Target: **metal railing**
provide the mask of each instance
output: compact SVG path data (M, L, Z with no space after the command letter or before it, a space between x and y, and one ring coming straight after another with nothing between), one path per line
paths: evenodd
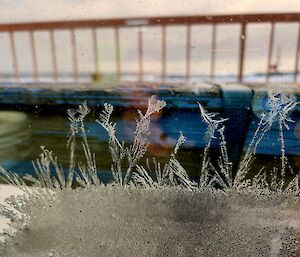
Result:
M180 25L186 27L185 66L185 76L188 81L191 75L191 26L209 24L212 26L212 33L210 63L210 79L213 80L216 75L216 54L217 26L225 24L240 24L238 68L237 79L238 82L243 82L247 33L247 26L251 23L267 23L271 24L271 28L269 38L268 55L266 71L266 80L269 80L271 73L271 61L273 53L275 27L277 23L299 23L298 37L295 52L295 61L293 75L294 82L296 82L299 70L300 40L300 13L271 13L267 14L220 15L196 16L186 16L138 18L109 19L66 21L40 22L7 24L0 24L0 33L9 32L9 37L14 74L16 81L20 81L20 75L14 33L19 31L28 32L31 51L32 65L33 63L32 71L34 79L38 82L40 77L34 32L37 31L49 31L49 37L52 67L53 80L58 82L59 76L55 37L54 33L58 30L69 30L71 39L70 43L71 45L73 74L74 82L78 81L80 73L78 66L77 46L76 41L75 30L84 28L91 30L91 38L93 46L94 70L95 74L99 72L99 61L98 54L99 50L96 29L101 28L112 28L114 33L116 73L119 79L122 73L120 32L120 28L127 27L135 27L140 28L150 26L157 26L161 27L161 77L164 81L166 77L167 51L167 27ZM138 69L139 80L143 81L144 75L144 60L143 29L138 29Z

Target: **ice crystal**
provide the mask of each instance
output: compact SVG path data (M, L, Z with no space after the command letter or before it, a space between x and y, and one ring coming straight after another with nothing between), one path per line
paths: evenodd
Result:
M272 125L274 122L274 120L279 119L279 122L287 129L289 129L288 122L294 122L289 117L290 112L295 108L298 103L297 101L296 103L294 97L286 95L283 93L279 94L275 94L269 91L268 94L268 104L270 107L269 111L268 111L267 115L264 115L265 121L264 125L266 130L270 129Z
M99 185L100 181L97 175L97 170L95 156L91 151L88 142L85 130L84 124L84 120L90 111L85 101L85 103L79 106L77 110L72 109L68 110L69 120L71 121L70 128L70 134L68 144L69 149L70 147L70 164L68 178L68 182L67 186L70 187L72 184L76 162L75 158L76 136L79 133L81 133L82 143L81 141L86 160L86 164L82 163L78 163L78 167L81 173L76 175L76 180L81 186L86 187L92 185Z
M200 103L198 103L202 119L207 125L207 130L205 135L206 143L203 155L199 183L200 186L208 185L213 183L217 183L225 188L227 183L231 184L231 170L231 165L228 160L226 145L225 139L223 131L224 131L224 127L223 123L229 119L223 119L221 118L217 119L218 113L208 113L203 107ZM219 161L220 171L219 173L210 161L209 155L209 151L211 144L212 140L216 139L216 132L218 132L221 137L221 156ZM214 173L212 180L209 176L211 169ZM227 182L224 181L220 174L221 172L225 176L224 178Z
M161 170L161 164L154 159L153 160L155 171L152 171L149 164L149 160L147 160L147 165L148 171L142 166L137 165L137 169L133 176L133 180L134 182L147 188L154 187L168 186L175 187L179 186L191 190L195 190L196 183L190 180L188 175L185 169L184 169L176 158L176 155L180 147L187 140L180 131L180 135L168 162L164 166ZM150 174L155 174L155 179L151 178Z
M84 120L89 112L86 102L76 110L69 110L70 130L68 145L70 152L70 163L68 171L63 169L54 153L42 146L42 152L37 160L33 162L36 176L21 176L0 167L0 172L8 183L21 189L26 194L6 200L8 204L0 206L0 214L11 220L10 229L2 233L6 240L0 244L0 256L12 257L67 256L121 256L125 257L138 256L204 256L208 257L223 256L299 256L300 252L298 240L300 236L299 203L299 173L295 174L294 178L287 184L284 179L285 171L288 163L284 148L284 129L288 129L289 114L296 104L289 96L269 95L269 110L263 114L254 135L235 175L228 157L224 128L225 119L214 113L208 113L199 102L200 115L207 126L206 145L203 152L199 183L190 179L187 172L177 159L181 147L187 139L181 132L168 161L163 165L154 158L144 164L139 162L147 150L151 115L165 107L165 102L152 97L148 100L148 107L145 113L138 111L138 118L132 145L126 145L118 140L116 133L116 124L111 121L114 106L105 104L97 122L107 131L112 162L111 169L114 182L107 185L101 183L97 175L96 157L90 150L84 125ZM258 144L276 121L279 125L279 138L281 142L281 169L275 168L269 173L263 168L252 178L247 178ZM219 140L220 156L216 164L211 162L209 149L213 140ZM75 150L79 140L83 149L86 162L80 163L76 161ZM80 186L74 189L74 177Z
M207 142L215 138L215 133L220 127L220 126L222 127L223 122L227 121L229 119L225 118L226 119L218 118L220 119L215 118L220 114L216 113L208 113L198 101L198 105L201 113L201 116L204 122L208 125L205 138Z
M223 189L232 187L233 185L232 164L229 160L227 150L226 142L224 134L224 126L217 130L218 131L220 135L221 139L220 146L220 152L221 152L220 156L218 160L218 165L217 169L213 164L210 164L210 167L213 172L213 176L210 182L211 185L217 184L218 185Z
M109 138L109 147L111 154L113 163L111 169L115 181L122 185L128 183L132 174L132 169L136 166L138 162L145 154L147 150L148 144L148 140L150 120L151 115L159 111L167 104L163 101L157 100L155 96L151 96L148 102L148 107L146 113L144 114L138 109L139 118L137 122L133 144L128 147L124 147L124 143L120 143L116 136L115 124L110 121L110 118L113 111L113 107L109 104L105 104L105 109L100 115L100 119L96 121L107 131ZM124 178L123 175L123 171L122 164L125 158L127 159L127 165Z
M66 179L65 179L63 167L59 164L58 163L57 157L50 151L45 148L46 147L41 147L42 151L41 155L40 153L40 158L36 160L33 164L35 172L37 178L35 178L30 175L26 175L25 178L27 180L33 182L35 186L48 188L53 189L63 188L66 187ZM56 174L55 175L51 174L51 165L53 165Z
M244 157L241 162L235 178L234 185L237 188L248 186L251 184L251 181L245 180L246 176L249 172L252 161L253 162L256 151L258 145L261 141L266 133L270 130L275 121L277 122L279 127L279 135L281 155L281 169L280 176L281 176L279 185L277 190L283 191L285 184L285 177L287 162L287 158L285 154L284 129L289 129L288 122L294 122L289 117L289 115L299 102L295 102L294 98L290 96L283 94L274 94L268 91L268 100L269 110L262 114L258 126L250 143ZM273 169L271 176L274 181L274 177L276 174L276 179L278 178L277 173ZM262 183L264 184L268 184L265 179ZM270 187L274 190L274 185ZM263 176L260 178L264 178L267 176Z

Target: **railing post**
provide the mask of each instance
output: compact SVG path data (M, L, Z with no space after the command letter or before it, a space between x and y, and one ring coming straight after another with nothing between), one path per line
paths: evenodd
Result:
M39 80L39 73L37 57L36 52L35 42L34 37L34 33L33 31L29 31L29 35L31 48L32 60L34 75L35 81L38 82Z
M244 62L245 53L246 35L246 23L243 22L241 25L240 41L239 52L239 66L238 81L240 84L243 80L243 76Z
M143 38L142 27L139 27L138 34L138 51L139 67L139 80L140 82L143 81L144 77L144 73L143 60Z
M120 50L120 42L119 31L119 27L116 27L115 30L115 56L116 60L115 58L116 66L116 72L118 80L122 79L121 78L121 67Z
M120 19L67 21L40 22L7 24L0 24L0 33L8 33L8 37L13 69L12 79L19 81L22 79L22 69L20 72L20 54L17 50L20 42L17 42L16 31L22 31L29 34L29 40L32 65L31 75L36 81L40 81L42 74L39 66L42 60L38 59L37 38L36 31L49 31L50 37L51 58L53 71L53 77L55 81L59 81L59 59L57 55L55 41L55 32L58 30L67 30L71 35L71 48L73 75L75 81L80 80L80 65L79 61L80 57L77 52L76 41L76 37L77 29L91 29L92 33L94 60L93 58L95 73L100 78L99 70L101 65L99 62L99 53L96 28L99 27L114 29L115 59L117 77L121 79L122 69L122 54L120 44L120 32L123 27L140 28L137 35L138 69L138 79L141 81L145 79L145 50L144 48L145 32L140 29L144 26L161 26L161 69L161 78L164 82L168 76L168 42L167 33L168 26L186 26L186 42L185 51L185 65L184 69L186 81L191 80L193 67L192 56L192 29L195 24L203 25L208 24L212 26L211 53L208 59L210 59L210 74L208 75L212 81L217 77L217 59L219 56L217 35L218 25L223 23L230 24L240 24L239 56L238 59L238 72L236 80L241 83L245 77L244 70L245 70L247 30L248 23L253 23L260 24L267 23L271 25L270 35L268 35L268 44L267 69L265 72L267 81L271 80L273 72L277 67L273 57L274 52L276 27L277 23L292 23L297 22L299 26L298 31L298 37L296 49L296 56L293 69L293 81L296 83L299 71L300 53L300 13L281 14L271 13L260 14L224 15L210 15L162 17L143 17L135 19L128 19L124 18Z
M10 31L9 33L10 43L12 58L12 62L14 70L16 82L20 82L20 77L18 65L17 59L17 55L16 50L14 36L13 31Z
M296 82L297 82L297 78L299 65L300 49L300 24L299 22L298 37L296 49L295 65L294 72L293 81Z
M58 82L58 69L57 65L56 48L54 32L53 30L50 30L50 41L51 53L52 65L53 73L53 77L55 82Z
M161 60L162 64L161 77L163 82L165 81L166 77L166 27L164 24L162 27L161 37L162 35L161 39L162 37L161 46Z
M269 82L270 76L271 64L273 53L274 38L275 28L275 24L273 21L271 24L270 38L269 41L268 56L267 71L266 82Z
M210 75L210 79L213 80L215 75L215 64L216 48L216 26L218 25L214 24L212 26L212 34L211 51L211 60Z
M74 81L77 82L78 82L79 77L78 70L78 66L77 53L76 40L75 29L72 28L70 31L71 35L71 39L72 53L72 59L73 69L73 73Z
M191 56L191 26L189 25L187 25L186 30L186 81L189 81L190 79L190 72Z
M98 42L97 33L96 28L93 28L92 30L93 46L94 62L94 70L95 76L99 75L100 73L99 59Z

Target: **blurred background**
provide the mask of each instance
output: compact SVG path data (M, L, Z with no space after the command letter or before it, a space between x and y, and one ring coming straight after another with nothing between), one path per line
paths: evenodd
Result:
M29 25L25 28L9 26L2 26L0 32L0 74L3 81L34 81L34 74L41 81L50 81L57 75L61 81L72 81L73 74L80 81L90 81L110 74L110 77L120 74L124 80L137 80L139 72L143 72L143 80L158 80L163 76L179 80L189 76L192 81L207 81L213 79L219 81L236 81L240 70L240 52L241 36L245 36L242 73L244 81L265 81L268 71L274 75L267 79L272 81L287 82L295 81L294 73L297 65L295 57L298 53L299 22L295 17L286 22L284 16L270 17L264 22L260 22L262 13L287 13L300 11L300 2L296 0L279 1L263 0L219 0L215 1L203 0L172 1L122 0L105 1L89 0L64 0L42 1L2 0L0 4L0 24L60 21L87 21L84 25L79 22L55 24L34 27ZM191 16L207 16L206 20L187 23L184 19L174 24L170 20L160 23L152 24L146 18L153 17L167 17L170 16L186 17ZM213 15L239 15L242 14L255 14L242 35L242 22L248 22L245 18L241 20L235 19L209 18ZM107 25L101 25L102 19L110 19ZM120 21L121 18L136 18L138 19ZM88 23L88 20L94 20L98 25L92 22ZM75 44L75 52L71 44ZM164 24L165 31L161 31ZM13 30L13 37L9 34Z
M116 110L113 119L117 122L118 136L126 143L132 142L137 109L146 110L148 97L154 95L167 102L167 108L152 119L148 158L154 156L163 162L167 161L181 130L188 139L178 157L191 176L198 177L205 140L206 124L201 120L197 103L201 103L209 112L217 112L225 118L229 118L225 131L230 158L235 169L246 150L257 126L261 113L269 110L267 92L288 94L295 101L300 100L299 73L300 39L300 0L183 0L112 0L108 1L86 0L1 0L0 8L0 163L3 167L23 173L32 173L31 160L37 158L40 152L39 146L43 145L56 152L64 167L68 167L69 153L66 149L69 125L66 115L67 108L74 108L85 101L93 109L86 123L91 150L98 156L97 163L103 179L110 179L110 157L108 151L107 135L95 121L105 102L113 104ZM254 175L263 165L272 169L274 165L280 165L280 146L278 125L274 124L257 149L257 158L252 170ZM285 133L286 143L286 153L289 157L291 167L295 170L300 169L300 106L290 115L294 121ZM211 157L215 162L219 155L219 137L211 145ZM85 160L79 149L78 160Z

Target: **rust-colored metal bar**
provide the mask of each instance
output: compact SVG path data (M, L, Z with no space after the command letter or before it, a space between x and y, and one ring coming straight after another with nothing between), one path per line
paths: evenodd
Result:
M300 50L300 22L299 25L298 34L297 45L296 49L295 64L294 72L293 81L296 82L297 82L297 78L299 66Z
M144 77L144 72L143 61L144 63L143 56L143 35L142 28L139 28L138 33L138 53L139 69L139 81L143 81Z
M190 74L191 58L191 26L189 25L187 25L186 30L186 79L188 82L190 78Z
M266 82L268 82L270 78L271 67L272 63L273 50L274 46L274 41L275 27L275 23L271 23L271 28L269 42L268 54L267 71Z
M77 48L76 41L75 29L71 29L70 32L71 39L72 55L73 73L73 77L75 82L78 82L79 79L78 66Z
M79 28L113 27L136 26L146 26L144 25L155 26L169 25L196 24L237 23L253 23L276 22L300 22L300 13L294 13L272 13L250 14L222 15L211 15L189 16L148 17L125 18L113 19L78 20L68 21L42 22L23 23L3 24L0 25L0 32L11 31L46 30L53 30Z
M92 31L93 47L94 63L94 71L95 75L99 74L100 72L99 58L98 41L97 32L95 28L93 28Z
M239 65L238 78L238 82L242 82L243 80L243 76L244 62L245 54L246 36L246 23L242 23L241 26L240 38L239 55Z
M162 81L165 81L166 77L166 57L167 59L166 52L166 35L167 37L166 27L164 26L162 26L161 39L162 40L161 43L161 66L162 64L161 77Z
M213 24L212 27L212 34L211 51L211 60L210 75L210 79L213 80L215 75L215 66L216 50L216 37L217 37L216 33L216 29L217 29L215 24Z
M119 27L116 27L115 30L115 55L116 69L116 73L119 80L121 79L121 64L120 47L120 42Z
M242 24L241 35L246 34L246 24L251 23L272 23L269 45L267 73L266 80L268 81L271 75L273 48L275 29L276 22L298 22L300 25L300 12L297 13L272 13L252 14L230 15L212 15L190 16L149 17L126 18L114 19L81 20L65 21L43 22L5 24L0 24L0 32L8 32L10 36L10 41L14 70L16 80L20 80L19 68L18 68L16 48L13 33L16 31L28 31L33 34L30 36L32 53L34 75L37 81L39 78L39 70L35 48L33 33L37 30L46 30L50 31L51 54L53 70L53 76L56 82L59 78L54 34L54 30L67 29L71 31L73 71L73 75L75 80L79 79L78 61L76 48L75 29L85 28L92 29L93 33L94 49L94 53L98 51L96 34L94 31L98 28L109 27L115 29L115 38L116 72L119 78L121 77L121 66L120 43L119 31L120 27L129 27L158 26L162 27L162 51L161 55L162 65L161 71L162 79L165 80L167 67L167 54L166 33L167 26L178 25L187 25L186 44L186 77L190 78L190 66L191 50L188 46L191 37L190 26L197 24L211 24L213 28L212 36L210 76L213 81L215 74L216 50L217 24ZM240 39L238 81L243 81L243 73L245 53L245 40ZM144 75L143 48L139 44L143 45L143 39L142 34L138 34L139 46L139 62L140 78ZM295 63L294 78L295 82L298 72L299 58L296 58ZM95 62L95 70L99 70L99 64L98 55L94 54ZM299 57L300 39L300 31L299 33L296 53Z
M56 47L54 31L52 30L50 30L50 42L51 56L52 64L53 74L53 78L55 82L58 82L58 68L57 64Z
M18 83L20 80L20 75L18 66L17 57L16 49L15 44L14 35L12 31L9 32L10 43L12 58L12 62L14 70L15 78Z
M32 60L34 76L35 81L39 82L39 71L37 58L35 42L34 33L33 31L29 31L29 35L31 50Z

